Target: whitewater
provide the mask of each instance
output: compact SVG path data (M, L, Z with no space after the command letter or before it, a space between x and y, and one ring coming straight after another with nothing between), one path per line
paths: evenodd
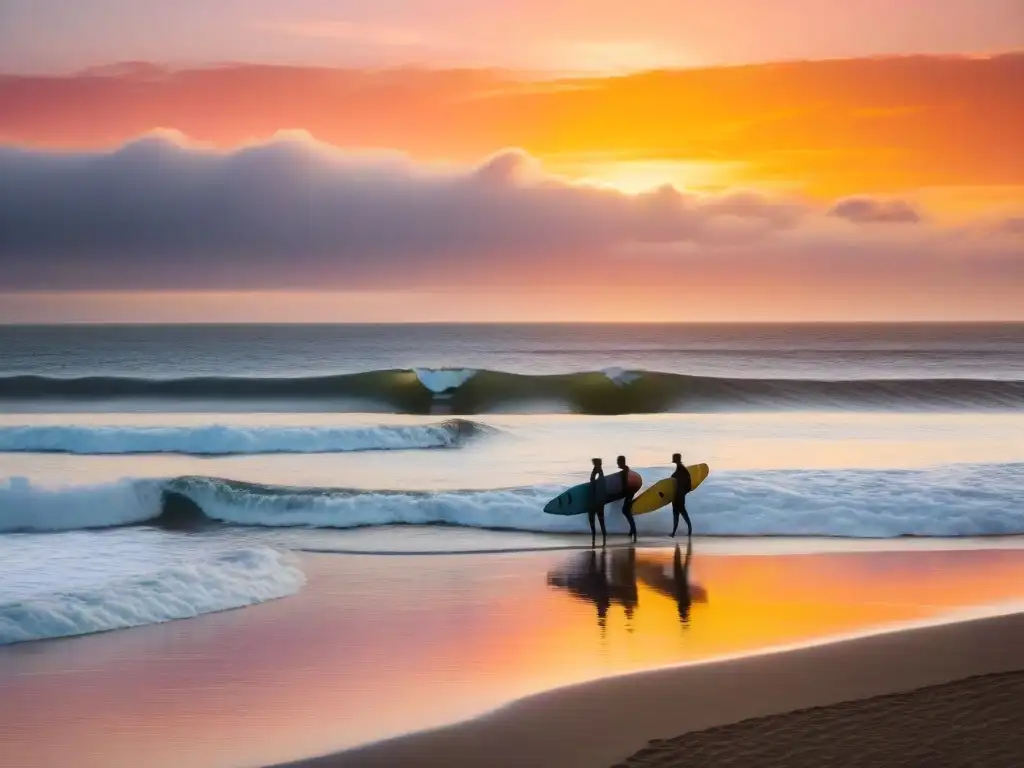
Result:
M306 580L293 551L343 552L366 545L344 537L380 529L374 548L386 552L400 541L393 526L435 533L412 541L417 548L444 552L461 538L443 531L478 530L512 537L506 541L487 540L494 551L550 548L544 535L586 535L557 545L584 546L589 540L586 518L545 515L542 505L566 486L555 482L487 489L409 490L268 485L219 477L129 478L91 485L46 485L24 477L8 477L0 486L0 644L92 633L186 618L284 597L301 589ZM1019 490L1024 486L1024 462L906 469L871 469L715 471L691 497L688 506L700 536L839 537L871 542L908 536L954 538L1024 534L1024 511ZM670 511L665 509L636 518L642 543L665 541L671 525ZM617 502L605 510L611 536L627 531ZM648 482L665 475L665 467L636 467Z
M198 547L147 532L136 531L99 537L81 533L65 533L46 539L28 536L0 537L0 559L3 563L0 596L0 645L54 637L78 635L194 617L206 613L241 607L295 593L306 582L303 572L287 562L283 554L268 548L226 548L208 545Z
M566 486L547 484L478 490L413 491L271 486L220 478L191 476L165 479L130 479L89 487L38 488L24 478L11 478L0 490L0 532L51 532L122 526L188 518L187 524L199 530L205 522L264 527L305 527L343 529L397 525L440 525L545 533L583 533L589 530L585 516L566 517L543 514L542 506ZM906 536L950 537L1024 534L1024 512L1019 491L1024 485L1024 463L977 465L953 465L927 469L843 470L714 471L688 503L703 536L828 536L878 538ZM636 518L640 534L665 534L671 513L665 509ZM626 531L619 504L611 504L606 515L612 532ZM635 467L648 482L667 475L664 467Z

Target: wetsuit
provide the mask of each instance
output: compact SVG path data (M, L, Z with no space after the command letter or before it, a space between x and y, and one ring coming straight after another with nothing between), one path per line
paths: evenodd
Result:
M692 488L692 481L689 473L685 466L679 463L671 476L677 480L675 494L672 501L673 519L672 537L675 536L678 527L680 515L685 520L688 528L688 536L692 535L692 525L686 509L685 502L686 495Z
M605 497L604 475L602 467L593 467L590 479L591 502L588 512L588 520L592 533L592 547L596 545L596 538L595 517L599 520L603 543L606 543L606 533L604 513Z
M622 511L629 525L630 536L633 541L637 541L637 535L636 528L632 512L632 505L637 491L629 486L629 475L630 469L628 465L621 468L619 472L623 491L625 495L622 504Z

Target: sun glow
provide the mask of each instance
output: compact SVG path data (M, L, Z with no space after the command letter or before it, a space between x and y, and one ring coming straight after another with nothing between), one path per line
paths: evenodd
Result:
M600 186L607 186L628 194L637 194L669 185L680 190L712 191L726 186L732 164L711 162L646 160L642 161L617 161L588 164L577 169L575 175L582 181Z

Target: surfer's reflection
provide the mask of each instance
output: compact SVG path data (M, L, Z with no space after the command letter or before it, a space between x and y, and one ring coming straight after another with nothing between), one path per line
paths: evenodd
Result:
M548 585L564 589L576 598L593 604L596 608L598 624L602 630L606 629L608 612L613 605L622 605L628 621L632 618L639 605L637 577L650 589L673 600L676 604L680 621L684 627L688 626L692 602L707 602L707 593L700 585L690 583L689 568L692 551L692 542L688 542L684 558L679 545L675 547L671 570L667 572L663 561L655 556L647 554L638 555L635 548L616 548L608 554L607 550L584 552L571 558L565 566L548 574Z
M623 606L627 619L631 619L638 605L638 597L636 579L636 550L632 547L612 550L610 558L606 549L581 553L573 557L564 568L548 573L548 584L554 587L567 589L574 597L591 603L596 607L598 624L603 630L606 626L608 611L612 605L617 604Z
M692 553L692 541L688 540L685 557L681 555L680 545L676 545L673 558L671 575L667 574L661 563L641 561L637 566L639 577L644 584L653 590L675 601L682 626L688 626L692 602L707 602L707 593L702 586L690 583L689 570Z

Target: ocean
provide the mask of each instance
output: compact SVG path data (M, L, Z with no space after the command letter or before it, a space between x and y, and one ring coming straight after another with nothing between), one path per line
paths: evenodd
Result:
M504 552L589 547L587 520L545 515L542 505L568 485L586 480L594 455L611 464L622 453L648 484L669 474L671 453L682 452L684 463L708 462L712 474L688 501L696 537L835 537L873 542L910 536L957 538L1024 534L1024 324L846 325L403 325L85 326L0 328L0 644L112 630L250 605L300 591L307 577L292 556L295 552L376 553ZM672 514L664 510L637 519L642 544L667 544ZM627 526L614 504L608 510L610 539L619 541Z

